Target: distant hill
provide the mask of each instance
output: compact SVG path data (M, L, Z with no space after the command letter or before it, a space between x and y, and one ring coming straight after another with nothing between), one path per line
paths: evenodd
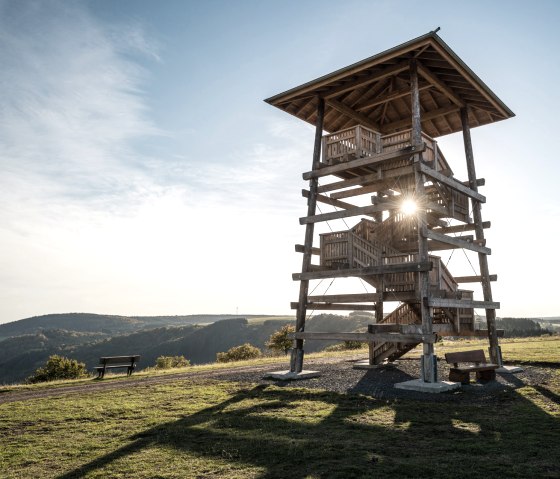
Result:
M225 319L240 317L235 315L209 315L153 316L124 316L83 313L67 313L63 314L52 314L32 317L8 323L0 324L0 341L7 338L27 334L34 334L44 330L63 330L81 332L90 332L110 334L127 333L138 331L144 329L152 329L160 327L177 326L183 326L191 324L206 324ZM244 316L248 318L264 316Z
M217 321L218 315L195 315L186 317L158 317L160 327L148 328L154 318L125 318L117 316L89 315L51 315L22 321L23 325L19 330L26 332L0 341L0 383L20 382L45 363L51 354L60 354L85 362L89 370L98 364L99 356L131 354L141 354L139 369L153 366L157 357L163 355L183 355L196 364L214 361L217 353L247 342L265 350L265 343L273 332L294 320L278 317L249 321L245 318L233 318ZM365 331L372 316L360 314L345 316L322 314L307 320L307 331ZM314 352L322 349L335 341L311 341L306 346L306 352ZM47 325L66 326L82 330L52 329L43 329ZM186 318L180 326L164 324L167 319L178 322L178 318ZM211 324L201 324L204 318ZM6 330L0 329L0 334L7 334ZM130 333L127 328L134 329ZM92 322L87 321L91 316Z

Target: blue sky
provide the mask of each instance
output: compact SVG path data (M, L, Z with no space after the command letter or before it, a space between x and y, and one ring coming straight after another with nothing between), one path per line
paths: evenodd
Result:
M556 300L555 268L559 263L554 248L560 233L560 214L557 181L560 169L553 155L558 99L560 6L559 2L474 1L467 3L427 1L150 1L128 0L52 1L0 0L1 113L0 117L0 323L46 313L78 311L135 315L215 313L289 313L289 302L297 299L297 287L290 274L299 270L301 259L292 246L303 241L304 230L297 221L307 210L299 191L306 186L300 175L310 167L313 128L263 103L263 99L440 27L440 35L517 115L515 119L472 130L478 176L486 178L483 218L494 224L488 234L490 272L499 274L493 296L503 304L499 316L560 316ZM441 148L458 176L466 178L460 135L441 138ZM455 252L448 266L455 275L474 274L463 253ZM352 283L334 284L329 292L352 289ZM332 229L343 229L345 225L332 222Z

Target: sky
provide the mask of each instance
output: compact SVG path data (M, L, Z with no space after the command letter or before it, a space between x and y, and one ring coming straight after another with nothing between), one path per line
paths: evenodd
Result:
M303 243L304 229L297 220L306 213L301 173L310 170L314 128L264 103L264 99L441 27L439 35L516 114L516 118L471 130L478 177L485 177L483 219L493 222L488 234L490 273L499 275L492 296L502 304L497 316L560 316L557 298L558 239L560 235L559 165L552 140L558 136L560 58L556 51L560 41L560 3L555 1L476 1L466 2L398 0L296 1L85 0L69 1L0 0L0 323L48 313L83 312L126 315L238 314L291 314L290 302L298 299L298 285L290 275L301 270L301 255L294 252L294 244ZM440 147L458 178L466 180L462 137L457 134L439 138ZM449 260L449 270L458 276L478 273L477 256L457 250ZM315 285L316 293L361 291L362 284L339 280ZM336 221L318 226L318 232L346 229Z

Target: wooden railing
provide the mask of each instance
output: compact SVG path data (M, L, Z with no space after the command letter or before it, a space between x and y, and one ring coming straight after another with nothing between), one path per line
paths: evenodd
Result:
M351 230L321 234L320 261L321 266L328 268L338 268L342 267L357 268L370 266L400 264L418 262L418 253L401 253L373 237L365 239ZM453 292L457 291L457 284L439 257L430 255L429 260L433 263L433 267L429 274L429 283L431 288ZM413 272L384 274L384 291L395 292L416 291L417 287L417 274Z
M331 165L357 158L370 155L381 152L380 133L359 125L354 127L323 136L322 143L323 158L322 159L323 163Z
M403 149L411 146L411 130L404 131L383 136L378 132L362 126L356 126L323 136L322 151L322 162L326 164L331 165L361 157L381 153L386 153ZM427 145L423 157L424 161L433 163L433 168L437 171L445 172L447 174L453 174L450 167L438 146L437 141L422 132L422 141ZM404 163L408 160L398 160Z
M453 292L457 290L457 284L453 277L442 262L440 257L430 255L429 258L433 265L432 269L429 273L429 285L431 289L443 290ZM403 273L392 273L384 275L384 280L386 291L398 292L411 291L415 291L418 286L417 284L418 280L415 272L407 272ZM409 253L407 254L401 253L394 255L388 255L383 258L383 264L387 265L392 264L400 264L412 262L418 262L419 257L418 253Z

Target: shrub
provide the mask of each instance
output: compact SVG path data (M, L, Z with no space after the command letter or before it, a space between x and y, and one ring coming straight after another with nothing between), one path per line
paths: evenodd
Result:
M70 359L62 356L52 355L48 359L44 367L38 368L33 375L27 378L26 382L31 384L57 380L87 378L89 374L84 363L81 363L74 359Z
M284 325L281 329L275 332L271 335L269 339L266 343L266 347L271 350L279 352L284 352L286 355L291 348L293 344L293 339L288 338L288 335L295 332L295 327L292 325Z
M191 365L191 362L182 355L178 356L161 356L156 359L155 369L167 369L187 367Z
M220 363L252 359L259 357L262 355L261 351L256 347L246 342L245 344L238 346L230 348L227 352L221 352L217 353L217 362L222 362Z

